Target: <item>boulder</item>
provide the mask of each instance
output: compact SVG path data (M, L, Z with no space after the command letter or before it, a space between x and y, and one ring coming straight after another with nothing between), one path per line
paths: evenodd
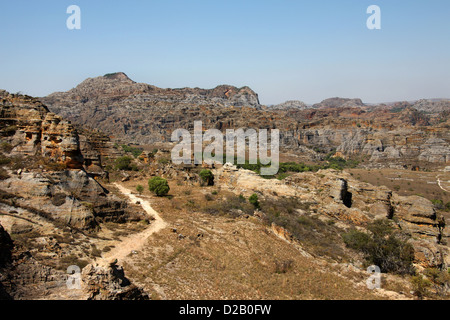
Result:
M82 288L88 292L89 296L88 300L150 300L149 296L140 288L132 284L125 276L123 267L117 265L117 260L114 260L104 266L96 265L87 265L82 271Z

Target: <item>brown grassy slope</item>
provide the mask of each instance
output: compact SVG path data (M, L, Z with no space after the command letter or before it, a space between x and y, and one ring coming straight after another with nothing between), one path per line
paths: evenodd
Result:
M146 189L144 196L149 196L153 206L170 226L150 238L147 247L131 257L125 265L129 277L153 293L154 297L164 299L376 299L381 297L365 287L365 278L358 277L357 281L352 281L339 275L339 271L313 258L303 256L291 245L275 236L256 218L232 218L198 213L206 201L205 194L210 194L216 188L191 188L171 183L171 194L174 198L154 198ZM133 181L126 184L129 189L135 189L137 184L146 185L145 181ZM223 191L219 191L218 198L225 195Z

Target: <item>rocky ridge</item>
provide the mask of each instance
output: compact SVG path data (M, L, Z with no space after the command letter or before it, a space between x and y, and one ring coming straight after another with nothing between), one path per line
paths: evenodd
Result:
M388 165L394 160L399 164L414 166L421 162L442 165L450 163L450 115L446 106L441 103L443 108L429 109L434 111L445 110L439 113L425 113L416 109L409 103L393 105L367 106L359 99L330 98L307 109L300 103L293 102L281 107L269 108L260 106L256 94L250 89L245 87L240 89L227 86L220 86L212 90L196 89L161 89L148 85L135 83L123 74L119 73L87 80L75 88L65 93L56 93L42 99L52 111L78 124L100 129L108 136L139 144L150 144L160 142L170 142L172 132L179 128L193 130L193 121L202 120L205 130L214 128L220 130L244 128L279 129L281 136L281 147L292 152L305 155L312 161L324 158L329 152L337 151L339 156L346 158L365 158L375 165ZM430 103L423 101L417 104L422 111Z

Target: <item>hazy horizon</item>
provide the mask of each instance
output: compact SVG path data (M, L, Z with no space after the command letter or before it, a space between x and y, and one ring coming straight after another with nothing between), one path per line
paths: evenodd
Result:
M311 105L331 97L360 98L366 103L377 103L426 99L444 99L449 97L450 77L450 40L449 1L439 0L410 2L405 0L391 1L384 0L304 1L237 1L217 2L200 0L184 1L179 0L165 1L50 1L30 2L21 0L0 4L0 23L3 49L0 53L0 88L13 92L21 92L40 97L56 92L69 90L87 78L119 71L125 72L132 80L165 88L195 87L213 88L224 83L238 87L247 86L257 92L263 105L277 104L290 100L299 100ZM382 30L370 30L366 27L367 7L373 4L381 6ZM81 30L68 30L66 8L74 3L81 8Z

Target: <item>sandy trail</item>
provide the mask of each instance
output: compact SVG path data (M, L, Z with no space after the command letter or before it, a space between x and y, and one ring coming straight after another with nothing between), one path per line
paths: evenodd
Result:
M450 190L448 190L442 186L442 181L440 179L440 175L438 175L437 178L438 185L442 190L446 192L450 192Z
M120 192L128 197L134 203L139 202L150 218L154 218L149 227L145 230L139 233L128 236L118 243L115 246L112 250L104 254L101 258L97 259L96 263L100 264L104 263L108 263L113 259L117 259L119 263L123 262L132 251L137 251L143 247L146 243L148 238L153 234L167 227L167 223L161 218L157 211L152 208L149 202L133 195L131 191L117 183L113 184L118 188Z

